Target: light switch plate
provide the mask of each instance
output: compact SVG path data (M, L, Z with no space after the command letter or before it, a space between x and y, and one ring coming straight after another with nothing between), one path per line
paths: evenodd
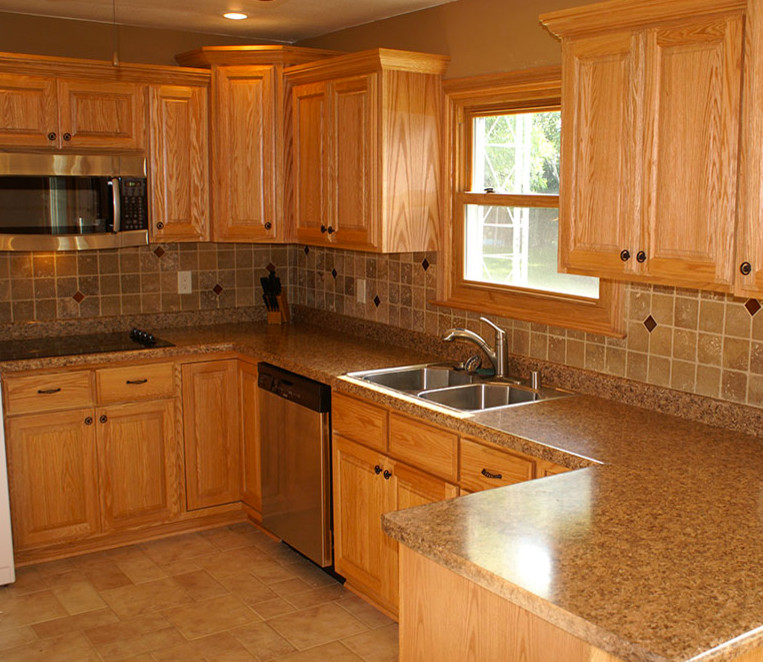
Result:
M178 294L188 294L192 293L192 271L178 271Z

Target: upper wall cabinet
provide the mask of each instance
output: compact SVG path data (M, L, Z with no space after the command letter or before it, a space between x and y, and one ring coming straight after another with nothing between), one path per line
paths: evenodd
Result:
M436 244L441 213L440 185L441 91L440 80L450 58L443 56L377 49L293 67L286 71L288 110L291 114L287 144L292 160L292 175L287 184L292 241L377 252L405 252L431 250Z
M213 214L212 237L214 241L232 242L281 241L287 237L283 225L284 152L283 147L284 118L282 73L285 66L334 55L334 52L281 46L245 46L241 47L208 47L176 56L177 61L184 65L212 68L212 122L211 141L212 163L211 190Z
M733 290L735 273L734 236L736 219L738 151L742 92L742 65L745 4L744 0L611 0L597 4L543 15L540 20L562 41L563 65L562 116L562 178L560 196L560 268L564 271L610 278L723 291Z
M49 150L63 149L77 151L111 150L134 151L143 149L145 145L145 86L133 82L60 78L49 76L0 72L0 148L37 148Z

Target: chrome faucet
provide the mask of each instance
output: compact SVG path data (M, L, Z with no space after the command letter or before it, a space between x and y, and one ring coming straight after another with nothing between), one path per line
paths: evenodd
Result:
M492 363L494 368L496 377L505 377L508 373L508 342L506 330L502 329L485 317L481 317L480 320L486 323L495 330L494 349L478 334L470 330L462 328L453 328L447 331L442 339L449 342L458 339L468 340L476 344L487 356Z

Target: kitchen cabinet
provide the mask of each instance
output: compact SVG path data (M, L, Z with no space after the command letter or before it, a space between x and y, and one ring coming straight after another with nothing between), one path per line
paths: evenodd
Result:
M734 237L736 218L738 145L742 92L742 64L745 3L738 0L689 2L678 0L650 4L614 1L542 15L541 20L562 42L562 178L560 192L560 269L570 272L609 278L730 292L735 281Z
M257 519L261 519L262 501L260 451L259 410L258 370L256 364L243 361L239 361L238 371L239 389L239 406L240 418L242 481L242 502L250 508Z
M186 66L209 67L212 73L212 98L211 139L212 163L211 189L213 218L211 239L222 242L275 242L287 240L286 229L283 224L285 170L287 166L284 160L284 99L282 73L286 66L334 55L333 51L281 46L238 46L234 47L207 47L176 56L177 61Z
M293 203L289 213L296 242L378 252L410 252L435 248L441 213L440 187L441 76L447 65L448 57L378 49L291 67L285 72L291 116L287 141L293 166L293 176L288 185Z
M241 497L241 482L238 374L238 367L235 359L186 363L182 365L183 421L185 464L186 505L189 511L239 501Z
M32 148L92 151L139 151L145 147L145 86L134 82L102 80L73 79L44 75L32 75L1 72L0 77L0 105L3 109L3 121L0 130L0 146L12 148Z
M150 180L151 240L155 242L208 241L210 237L209 216L209 164L208 85L181 85L151 85L150 94Z
M9 477L15 549L22 551L72 540L80 540L112 531L167 522L180 512L179 492L175 468L178 452L175 431L173 365L164 363L91 370L68 371L8 377L6 387Z

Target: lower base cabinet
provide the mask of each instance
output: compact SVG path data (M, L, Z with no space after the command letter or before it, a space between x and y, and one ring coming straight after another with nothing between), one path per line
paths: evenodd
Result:
M397 614L398 604L398 544L383 533L380 516L387 512L455 497L458 493L457 487L341 436L335 434L333 441L334 549L336 571L347 579L349 585L361 591L390 613Z

